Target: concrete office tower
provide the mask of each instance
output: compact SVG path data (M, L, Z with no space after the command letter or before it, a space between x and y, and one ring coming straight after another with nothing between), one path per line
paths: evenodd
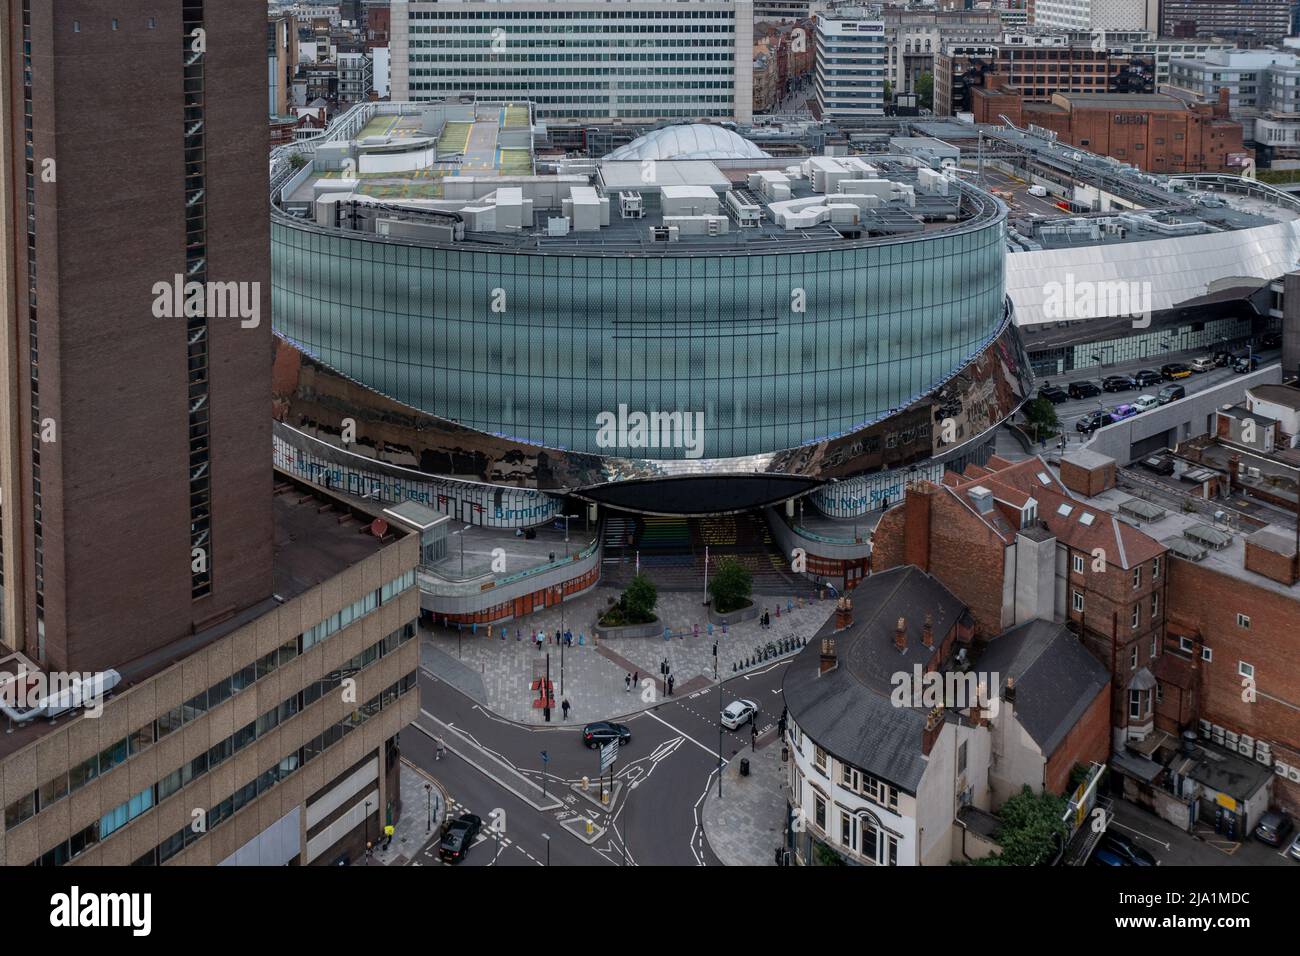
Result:
M542 0L394 0L391 6L391 100L396 101L437 101L457 97L492 101L531 100L538 119L555 124L590 122L716 119L747 123L752 119L753 0L567 0L563 4Z
M2 428L4 643L50 669L92 671L133 659L266 600L272 593L271 461L268 407L270 350L266 68L257 55L267 42L263 0L122 0L107 6L94 0L2 0L5 21L3 167L5 296L0 336L5 411Z

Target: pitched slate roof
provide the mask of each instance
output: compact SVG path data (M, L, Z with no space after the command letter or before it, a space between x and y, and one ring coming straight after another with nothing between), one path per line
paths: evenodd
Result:
M895 673L911 674L915 663L925 667L933 652L921 643L925 614L931 614L935 645L939 644L966 612L966 606L933 577L909 565L871 575L852 591L854 621L847 630L835 632L834 617L790 664L783 681L783 693L790 717L809 738L831 754L914 795L928 762L921 750L926 710L895 706L890 699ZM821 638L834 638L839 666L819 675ZM900 652L894 643L898 618L906 620L907 652Z
M1014 677L1016 688L1014 710L1016 718L1039 746L1045 756L1051 755L1110 680L1106 668L1090 654L1064 625L1034 619L1009 631L989 643L974 664L979 671L998 673L1000 689L1005 689L1007 677Z

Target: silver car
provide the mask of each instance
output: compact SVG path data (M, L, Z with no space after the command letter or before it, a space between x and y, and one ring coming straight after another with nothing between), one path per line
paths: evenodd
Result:
M722 726L730 730L735 730L746 722L754 720L758 711L758 705L752 700L743 699L732 702L722 712L720 719Z

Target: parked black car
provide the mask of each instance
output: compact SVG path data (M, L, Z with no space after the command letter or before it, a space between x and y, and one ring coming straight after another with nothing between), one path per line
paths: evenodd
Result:
M1085 434L1090 434L1099 428L1112 424L1114 420L1109 413L1101 411L1094 411L1085 415L1076 422L1076 430Z
M1280 348L1282 344L1282 335L1278 332L1270 332L1264 334L1260 341L1260 348L1267 349Z
M1158 385L1164 380L1158 371L1150 369L1143 369L1134 374L1134 379L1138 387L1146 387Z
M1218 349L1213 354L1213 358L1217 367L1226 367L1230 365L1234 359L1234 355L1232 351L1227 349Z
M1157 400L1160 405L1164 405L1176 400L1181 399L1186 397L1186 391L1184 386L1175 384L1170 384L1161 388L1156 396Z
M1101 390L1094 382L1087 380L1082 380L1069 383L1067 391L1070 398L1079 399L1094 397L1101 394Z
M482 827L481 817L471 813L465 813L444 827L439 849L440 858L457 864L463 860L472 846Z
M1038 389L1038 398L1047 400L1054 405L1061 404L1069 400L1070 397L1066 391L1049 383L1045 383Z
M589 748L595 748L615 739L619 741L620 745L626 744L630 741L631 733L628 726L612 722L602 721L588 724L583 729L583 742Z
M1270 810L1264 813L1254 831L1255 838L1271 846L1280 847L1293 827L1292 821L1285 813Z
M1127 375L1112 375L1106 377L1102 382L1102 389L1106 392L1115 392L1131 390L1137 387L1137 383L1133 378Z
M1154 455L1142 459L1138 464L1145 469L1161 475L1172 475L1174 471L1173 461L1168 457L1164 455Z
M1129 865L1138 866L1154 866L1158 864L1151 854L1137 845L1125 835L1108 829L1099 842L1100 847L1113 853Z
M1239 373L1246 373L1258 369L1260 364L1260 360L1258 356L1251 354L1238 356L1234 361L1232 367L1234 372Z

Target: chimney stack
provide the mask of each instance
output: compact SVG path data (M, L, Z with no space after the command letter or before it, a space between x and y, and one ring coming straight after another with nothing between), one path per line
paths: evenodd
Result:
M828 638L823 638L821 646L821 650L819 668L819 676L837 667L836 643L834 639Z
M934 643L932 615L928 612L925 616L922 632L922 641L926 648L933 648Z
M838 631L848 629L852 624L852 603L850 598L846 595L839 597L836 606L835 629Z
M942 708L936 707L927 715L923 736L922 747L924 755L928 756L931 752L944 724Z
M897 621L895 639L895 645L900 652L905 652L907 649L906 624L905 618L900 616Z

